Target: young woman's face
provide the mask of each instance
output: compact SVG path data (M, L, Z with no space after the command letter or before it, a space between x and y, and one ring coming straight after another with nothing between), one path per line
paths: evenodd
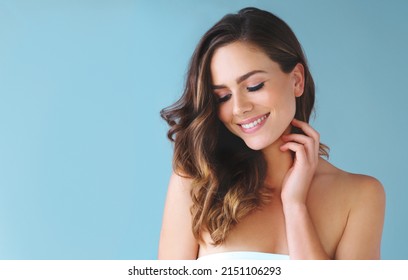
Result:
M276 142L285 131L287 131L291 121L294 117L296 108L295 98L303 93L304 81L303 67L300 63L288 74L283 72L278 64L270 59L267 55L258 48L243 42L234 42L216 50L211 61L211 71L213 86L213 91L219 101L218 108L218 117L232 133L243 139L248 147L254 150L261 150Z

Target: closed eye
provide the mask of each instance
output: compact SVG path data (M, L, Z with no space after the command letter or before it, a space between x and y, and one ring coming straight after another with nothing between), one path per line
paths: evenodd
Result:
M264 83L265 82L260 83L257 85L250 87L245 88L249 91L247 92L252 92L260 90L262 87L263 89Z
M227 94L223 96L218 98L217 102L220 103L226 102L227 101L231 98L231 94Z

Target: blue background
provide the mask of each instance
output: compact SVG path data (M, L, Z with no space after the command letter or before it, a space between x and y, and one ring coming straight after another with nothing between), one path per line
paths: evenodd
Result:
M408 231L407 126L406 107L407 103L408 25L406 1L326 1L322 0L258 1L224 1L76 0L48 1L0 0L0 259L155 259L166 190L171 168L172 145L166 139L167 126L159 117L159 110L173 102L181 95L188 61L198 40L207 29L225 14L247 6L255 6L276 13L292 27L305 49L317 86L316 120L311 122L321 134L323 142L331 147L331 162L347 171L372 175L384 184L387 195L387 208L381 255L385 259L408 259Z

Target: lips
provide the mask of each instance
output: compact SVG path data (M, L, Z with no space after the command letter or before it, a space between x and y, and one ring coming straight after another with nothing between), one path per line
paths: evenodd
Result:
M243 122L239 123L238 124L244 132L251 132L256 130L262 126L268 117L270 113L268 113L263 115L248 119Z

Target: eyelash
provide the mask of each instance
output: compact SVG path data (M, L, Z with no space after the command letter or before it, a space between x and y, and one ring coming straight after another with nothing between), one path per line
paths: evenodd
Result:
M246 87L247 91L250 92L254 92L259 90L263 88L264 86L264 82L262 82L257 85L250 87ZM228 94L222 97L218 98L218 103L222 103L228 101L230 99L231 95L232 94Z
M263 89L264 83L265 82L263 82L259 83L259 84L252 87L249 87L245 88L249 91L247 92L252 92L260 90L262 87Z
M218 98L217 102L218 100L218 103L222 103L228 101L230 99L231 95L232 94L228 94L224 96L219 98Z

